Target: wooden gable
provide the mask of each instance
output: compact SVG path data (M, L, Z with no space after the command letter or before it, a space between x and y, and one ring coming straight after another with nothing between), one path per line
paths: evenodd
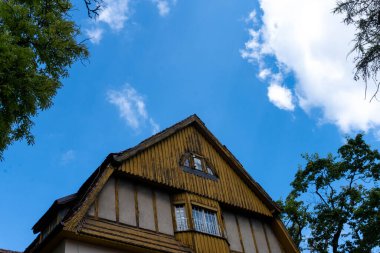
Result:
M238 162L234 162L231 154L224 151L225 147L220 144L204 126L197 116L193 116L182 122L164 131L160 134L143 142L134 149L128 150L117 157L121 164L117 169L130 175L136 176L171 187L200 195L220 202L228 205L240 208L263 215L271 217L276 207L271 200L260 191L264 191L250 178L244 178L246 172ZM203 156L209 161L217 175L217 179L213 180L186 172L180 167L180 159L187 152L193 152Z
M56 232L65 237L77 239L78 236L91 242L100 242L104 240L113 247L142 247L153 251L164 250L168 252L191 252L200 245L213 247L220 244L221 238L215 238L209 235L197 235L197 242L189 249L186 240L181 239L184 233L169 234L161 233L160 226L156 221L155 231L125 223L120 217L120 207L122 207L120 187L123 180L129 180L134 186L135 211L139 213L138 206L139 196L138 185L142 182L151 182L153 187L163 186L170 194L173 190L172 201L186 191L187 198L192 198L198 204L204 204L208 206L217 206L219 215L224 207L228 217L228 210L246 211L243 216L239 215L233 217L242 217L246 214L251 218L257 218L256 215L265 216L265 221L269 223L284 248L286 252L298 252L278 216L280 209L260 186L253 180L227 148L220 143L205 126L198 116L194 115L149 138L138 145L123 152L110 154L92 175L88 178L75 195L68 211L65 216L45 239L40 235L24 252L38 252L42 248L47 249L40 252L50 252L49 247L55 243L54 238L59 239ZM204 156L216 174L216 178L205 177L201 175L184 170L180 163L181 157L189 152ZM115 198L114 206L117 218L99 217L99 199L108 182L113 186L110 192ZM35 226L36 233L43 232L44 228L49 224L51 213L48 212ZM157 213L153 220L160 220ZM98 207L91 211L95 202ZM57 209L51 208L53 213L57 213ZM229 248L225 240L225 248ZM201 251L196 252L210 252L210 250ZM116 179L118 183L111 183ZM90 213L96 211L96 215ZM202 240L206 238L207 243ZM158 203L156 199L152 201ZM187 232L193 234L191 230Z

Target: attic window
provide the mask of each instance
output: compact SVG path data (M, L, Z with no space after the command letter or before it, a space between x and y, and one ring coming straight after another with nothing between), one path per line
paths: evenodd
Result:
M193 154L194 168L195 169L201 171L203 171L202 165L202 161L201 158L194 155Z
M217 179L216 174L207 161L204 157L193 153L188 153L184 154L181 160L180 164L185 172L193 173L194 174L208 178L213 179Z

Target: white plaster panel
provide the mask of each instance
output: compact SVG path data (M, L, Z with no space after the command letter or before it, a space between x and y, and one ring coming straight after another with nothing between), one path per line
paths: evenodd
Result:
M225 227L227 234L228 241L230 245L231 250L242 252L242 248L239 235L238 229L235 217L235 215L231 213L227 212L223 212Z
M137 193L138 199L139 223L139 227L152 230L155 230L154 212L153 207L153 203L152 192L150 188L140 185L138 187L138 195Z
M173 222L171 208L170 198L168 194L164 192L160 191L156 191L155 193L156 199L156 208L157 212L158 226L159 232L167 234L172 235L174 234L173 227Z
M251 219L252 226L257 245L258 251L260 253L269 253L269 251L266 239L265 234L262 223L259 220L255 219Z
M87 214L91 216L95 216L95 209L93 203L88 210Z
M248 218L243 216L237 216L241 233L244 250L245 253L256 253L256 250L253 237L251 228L250 223Z
M104 186L99 195L98 204L98 216L101 218L107 219L109 220L116 221L115 199L115 180L114 178L110 178Z
M69 240L65 240L65 253L125 253L125 252L118 250L110 248L108 248L92 244L85 243L77 241Z
M271 251L272 252L283 252L281 245L276 236L271 228L268 224L264 224L267 235L268 240Z
M120 180L118 186L119 186L118 190L119 204L119 221L122 223L128 224L134 226L136 226L136 215L135 202L134 187L132 183L125 180Z

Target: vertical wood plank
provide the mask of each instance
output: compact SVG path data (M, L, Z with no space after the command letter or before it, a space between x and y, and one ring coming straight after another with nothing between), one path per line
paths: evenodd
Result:
M262 225L265 237L269 252L270 253L272 253L270 245L268 238L267 232L264 224L261 222L261 226Z
M119 188L119 178L115 178L115 206L116 218L116 222L119 222L119 192L118 194Z
M156 196L156 192L153 190L152 189L152 193L153 209L154 216L155 230L157 232L159 232L158 223L157 206Z
M236 215L234 215L235 217L236 222L238 230L239 237L241 246L243 252L245 252L243 241L240 227L238 219Z
M134 186L134 196L135 206L136 222L136 226L139 227L139 215L138 200L138 194L137 190L138 192L137 186L136 184L132 185Z
M259 251L257 244L254 230L252 226L252 222L250 218L249 220L249 224L251 229L251 231L253 238L254 243L256 251L256 252L260 252Z

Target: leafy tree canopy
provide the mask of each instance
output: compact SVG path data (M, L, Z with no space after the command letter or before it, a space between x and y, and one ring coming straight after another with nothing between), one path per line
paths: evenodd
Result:
M32 118L41 110L49 108L52 104L52 99L62 84L61 79L68 76L68 69L76 60L88 58L88 50L84 44L78 43L76 39L80 32L78 27L70 19L69 12L72 7L70 0L2 0L0 4L0 133L0 159L8 145L17 140L26 139L28 144L33 144L34 138L30 131L33 124Z
M346 144L339 148L337 156L329 155L323 158L317 154L311 155L305 154L306 166L299 168L291 185L293 189L284 202L280 201L285 213L283 219L297 245L312 252L354 252L369 253L374 249L380 249L380 190L379 186L380 170L380 155L378 151L373 149L363 140L363 136L359 134L353 139L348 139Z
M380 0L346 0L342 1L338 1L333 13L340 13L345 15L343 22L348 25L353 25L356 29L356 33L354 39L354 46L351 52L357 53L354 59L356 71L354 77L355 80L363 79L367 85L367 79L372 79L375 83L377 88L371 99L376 98L380 87L380 83L378 79L378 75L380 68Z

